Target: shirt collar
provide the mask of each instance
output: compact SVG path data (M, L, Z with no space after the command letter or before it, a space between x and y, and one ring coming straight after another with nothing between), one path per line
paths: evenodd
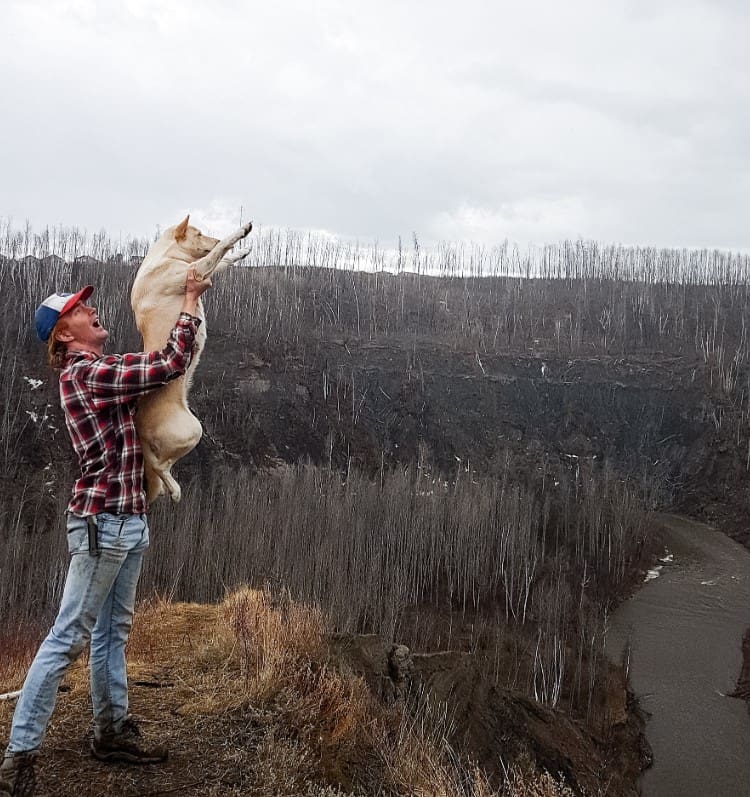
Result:
M78 350L71 350L66 352L65 359L66 362L73 362L78 360L82 358L87 359L98 359L97 355L90 352Z

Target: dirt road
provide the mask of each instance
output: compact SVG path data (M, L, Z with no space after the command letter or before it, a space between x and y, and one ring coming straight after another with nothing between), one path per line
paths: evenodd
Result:
M745 702L725 696L733 691L742 664L741 645L743 632L750 623L750 554L747 549L710 527L676 516L662 516L668 555L657 577L650 579L636 595L621 606L613 615L607 648L612 658L619 658L628 637L632 642L631 684L644 710L650 714L645 733L653 749L654 765L643 775L643 794L647 797L741 797L750 794L750 719Z

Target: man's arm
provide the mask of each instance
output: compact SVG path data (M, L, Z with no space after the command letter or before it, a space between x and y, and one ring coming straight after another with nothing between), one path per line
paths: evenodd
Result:
M200 320L196 317L200 297L211 285L211 279L198 280L195 270L191 268L188 272L185 287L185 296L179 317L163 351L117 355L105 355L85 367L84 381L94 395L96 403L101 406L130 400L161 386L185 373L192 357L192 350Z

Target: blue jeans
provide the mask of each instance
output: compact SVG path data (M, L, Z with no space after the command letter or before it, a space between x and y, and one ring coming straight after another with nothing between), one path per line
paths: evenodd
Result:
M143 555L150 542L146 515L97 514L99 555L90 555L86 519L69 514L67 523L70 563L59 611L53 627L41 645L29 669L14 713L7 753L36 750L41 745L48 721L54 708L59 684L67 669L77 659L90 639L90 678L94 720L98 730L118 732L128 712L128 703L125 647L132 622L137 584L141 569Z

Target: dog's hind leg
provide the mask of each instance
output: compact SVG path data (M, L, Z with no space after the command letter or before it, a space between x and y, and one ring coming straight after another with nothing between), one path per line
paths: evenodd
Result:
M147 457L144 447L144 471L146 478L147 505L151 505L158 497L166 492L175 503L179 502L181 498L181 487L169 471L175 460L171 460L166 463L159 462L155 456Z
M179 484L170 472L171 465L175 463L171 460L168 467L162 468L160 475L161 479L169 494L171 499L174 503L178 503L181 499L181 488Z
M176 412L176 408L170 417L162 422L158 435L158 441L155 447L153 467L160 480L174 503L179 502L181 498L181 487L171 473L171 467L179 460L195 448L202 436L202 427L200 422L187 408Z
M147 504L151 505L153 501L165 492L165 485L161 475L161 469L158 458L152 448L142 439L142 446L144 461L144 470Z
M196 261L193 266L199 279L204 279L210 276L216 269L232 247L238 242L246 237L250 232L252 228L252 222L248 222L229 236L223 239L212 249L210 253Z
M166 492L175 503L181 500L181 487L169 470L179 457L185 451L186 445L183 443L178 456L171 456L167 459L163 459L165 451L169 451L170 455L174 453L172 448L168 446L171 441L165 440L163 434L155 449L150 443L142 439L142 448L144 460L144 472L146 484L146 496L147 504L151 505L158 497ZM188 451L196 444L192 443Z

